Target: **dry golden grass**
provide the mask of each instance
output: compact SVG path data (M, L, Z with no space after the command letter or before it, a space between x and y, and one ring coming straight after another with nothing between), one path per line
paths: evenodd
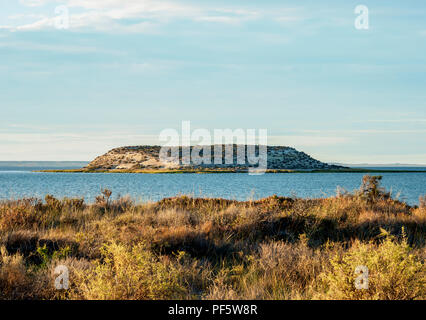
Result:
M426 208L423 200L420 207L411 207L404 203L391 199L388 194L366 178L360 191L353 194L344 193L328 199L299 199L274 196L260 200L243 202L221 199L203 199L184 196L166 199L153 203L136 204L128 197L116 199L105 189L93 204L87 204L81 199L57 199L48 195L44 201L35 198L0 202L0 299L7 299L425 299L425 258ZM54 270L57 265L66 265L70 272L70 289L61 291L54 288ZM354 286L356 266L361 264L369 267L371 280L369 290L356 290Z

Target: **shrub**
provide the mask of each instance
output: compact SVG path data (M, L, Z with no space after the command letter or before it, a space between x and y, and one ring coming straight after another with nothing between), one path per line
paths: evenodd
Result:
M420 257L414 255L405 238L399 243L393 240L391 236L387 235L386 239L379 244L355 242L352 247L342 254L335 255L331 260L331 270L327 270L322 273L319 278L324 286L324 292L316 298L335 299L360 299L401 300L422 299L426 298L425 286L426 274L425 269ZM355 280L359 275L355 274L355 269L359 266L366 266L368 269L368 289L355 289Z
M47 248L46 244L38 247L36 251L41 261L39 268L43 268L47 266L52 260L63 259L64 259L70 256L72 252L72 249L68 246L63 247L58 250L54 250L51 254L49 248Z
M71 211L76 210L74 211L79 211L83 210L85 206L83 198L64 198L62 201L63 207L66 208Z
M134 209L134 203L130 196L126 196L122 197L119 197L118 199L111 201L110 205L109 206L110 210L117 213L123 213L132 209L132 206Z
M360 196L365 199L370 203L372 203L378 200L379 199L389 199L390 197L390 193L386 192L384 188L380 187L380 181L382 180L382 176L375 176L365 175L363 178L361 187L360 188Z
M79 275L77 282L76 290L73 296L77 298L106 300L125 299L134 299L138 300L147 299L162 299L183 297L185 293L185 289L179 284L178 275L175 268L169 263L165 263L155 256L142 244L138 244L131 248L114 242L106 245L102 249L102 259L96 262L95 267L90 271Z
M39 221L39 217L37 216L37 212L41 205L40 201L34 198L28 198L15 201L10 201L3 203L0 207L0 228L4 230L12 230L16 228L31 227Z
M22 299L26 297L31 290L29 288L31 285L30 281L27 275L24 260L22 255L18 254L13 255L9 255L5 247L0 247L0 299Z
M102 213L106 213L106 211L110 209L110 200L112 193L112 191L108 189L101 189L101 195L100 195L95 198L95 202L96 206L100 209Z
M282 300L293 299L309 299L311 294L307 289L314 282L322 267L326 262L328 256L328 252L322 252L311 248L307 245L308 241L305 235L300 235L300 240L296 243L291 244L281 241L276 241L264 242L259 245L257 252L253 255L248 255L242 260L235 259L231 266L225 265L220 269L215 279L206 296L207 299L276 299ZM243 252L239 252L242 258L244 256Z
M45 204L45 209L49 211L53 211L58 212L62 211L63 207L63 203L62 202L51 195L46 195L45 198L46 206Z
M426 207L426 195L422 195L424 196L420 196L419 199L419 207L423 209L425 209Z

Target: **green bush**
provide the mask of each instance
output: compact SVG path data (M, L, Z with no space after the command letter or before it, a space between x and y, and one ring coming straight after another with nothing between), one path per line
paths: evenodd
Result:
M413 250L407 243L405 237L400 243L394 240L388 234L385 239L379 244L355 242L350 249L341 254L336 254L331 260L331 269L322 273L319 278L324 286L324 292L317 297L323 299L360 299L403 300L421 299L425 299L425 283L426 275L423 261L417 256L413 254ZM368 269L368 289L357 289L355 286L355 280L359 275L354 272L358 266L366 266Z
M77 287L79 292L75 291L72 297L77 298L103 300L130 299L131 300L179 298L185 296L185 290L179 283L178 273L172 264L162 261L157 257L142 244L138 244L131 248L114 242L103 247L101 251L102 257L91 271L79 276L77 282Z

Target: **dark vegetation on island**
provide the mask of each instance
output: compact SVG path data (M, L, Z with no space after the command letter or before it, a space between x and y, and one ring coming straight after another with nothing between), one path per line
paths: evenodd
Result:
M425 272L426 197L420 198L420 206L413 207L394 199L380 187L380 177L365 176L360 189L351 193L339 190L336 196L325 199L305 199L274 196L259 200L239 201L181 196L150 203L136 203L128 197L114 197L111 191L103 190L94 203L88 204L82 199L57 199L47 194L44 201L34 198L0 201L0 299L426 299ZM70 285L68 290L56 290L54 286L54 270L57 265L65 265L70 271ZM369 288L361 291L355 288L355 268L361 264L369 268Z

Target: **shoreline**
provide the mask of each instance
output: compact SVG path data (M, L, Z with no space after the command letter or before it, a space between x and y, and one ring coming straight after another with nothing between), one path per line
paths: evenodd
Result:
M167 170L139 169L135 170L121 169L99 170L73 169L51 169L47 170L36 170L31 172L48 173L116 173L161 174L203 174L226 173L248 173L248 170L238 169L225 169L219 170L199 169ZM308 169L304 170L300 169L269 169L264 173L426 173L426 170L408 170L374 169L351 168L347 169Z

